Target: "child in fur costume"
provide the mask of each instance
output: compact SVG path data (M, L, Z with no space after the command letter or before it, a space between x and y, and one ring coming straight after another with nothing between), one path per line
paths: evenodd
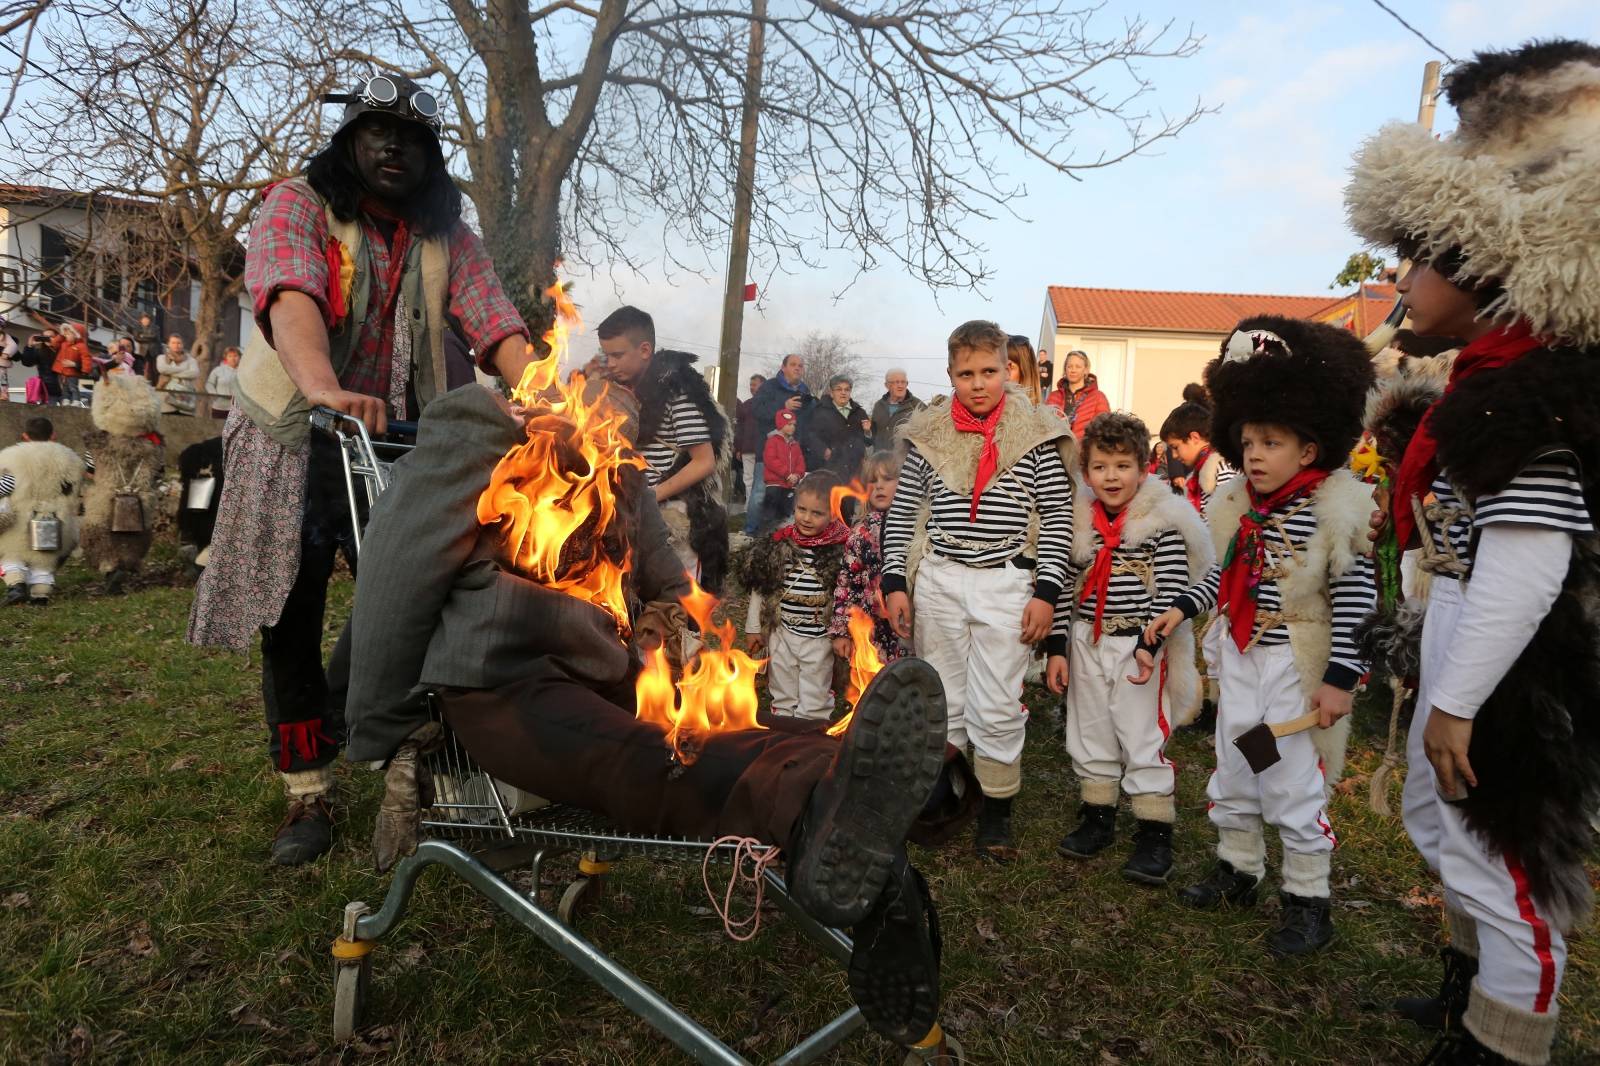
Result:
M883 524L896 493L902 459L897 451L877 451L864 458L861 475L867 494L865 513L851 530L835 590L833 615L829 630L836 655L848 660L851 654L849 624L852 610L860 610L873 618L872 639L884 663L912 654L909 644L900 638L882 612L880 586L882 571L881 541Z
M1587 918L1593 897L1583 863L1596 841L1591 820L1600 800L1600 546L1595 520L1600 478L1600 46L1559 39L1480 55L1450 72L1444 90L1461 117L1457 133L1438 141L1419 126L1389 125L1360 150L1346 196L1353 228L1374 245L1395 248L1415 263L1398 284L1417 334L1464 339L1442 396L1428 408L1400 463L1389 512L1398 546L1420 545L1420 568L1434 573L1422 626L1417 707L1408 742L1403 816L1413 843L1442 881L1451 942L1438 995L1396 1004L1418 1023L1445 1030L1425 1061L1444 1065L1548 1062L1556 1031L1568 932Z
M0 570L5 586L4 605L11 605L29 601L36 605L47 604L53 592L56 568L67 559L78 543L78 493L84 477L84 463L69 447L49 441L25 441L0 451ZM35 550L29 527L34 519L58 522L59 547L49 550Z
M1195 907L1253 903L1265 869L1264 821L1277 828L1284 848L1281 922L1267 941L1275 955L1297 955L1321 949L1331 941L1330 860L1336 841L1325 810L1327 783L1340 774L1353 692L1367 668L1353 634L1376 600L1367 529L1373 505L1371 489L1343 467L1360 430L1362 409L1373 374L1362 341L1335 326L1263 315L1241 321L1207 369L1206 381L1215 403L1211 438L1227 459L1245 472L1212 499L1207 516L1221 564L1148 627L1146 637L1163 637L1202 611L1216 606L1221 633L1217 768L1208 785L1209 815L1219 832L1218 863L1211 875L1179 895ZM1257 776L1232 741L1254 726L1298 720L1310 708L1319 728L1277 739L1281 760Z
M837 481L832 475L821 472L806 476L795 488L794 518L752 547L745 565L745 584L751 595L746 626L748 649L752 655L770 654L766 667L772 714L826 722L833 712L834 649L827 633L835 589L850 529L831 515L830 494Z
M948 704L950 742L960 750L973 743L976 774L984 796L974 845L979 855L1001 862L1015 857L1010 810L1020 787L1026 712L1020 701L1032 646L1047 637L1066 576L1072 544L1072 483L1068 471L1075 447L1069 424L1054 411L1032 405L1021 387L1007 383L1007 333L992 322L972 321L957 328L948 340L948 370L955 398L935 401L907 421L902 437L909 444L897 491L884 526L882 590L892 625L941 674Z
M1141 884L1164 885L1171 868L1176 769L1163 752L1172 727L1191 718L1200 698L1191 627L1179 626L1164 649L1145 644L1143 627L1212 566L1215 558L1205 527L1193 508L1145 471L1150 436L1143 422L1130 414L1106 413L1090 422L1080 443L1084 480L1091 491L1076 493L1071 575L1048 642L1047 684L1053 693L1067 692L1066 745L1081 786L1080 824L1059 843L1058 852L1073 858L1089 858L1108 847L1114 838L1118 786L1127 793L1138 825L1123 875ZM1147 686L1161 656L1159 683Z
M85 436L86 453L92 457L93 481L85 495L82 540L85 562L106 577L106 591L119 592L127 577L138 572L151 544L157 511L156 491L163 470L164 450L159 432L160 403L157 394L144 379L127 371L108 374L93 391L91 414L96 430Z

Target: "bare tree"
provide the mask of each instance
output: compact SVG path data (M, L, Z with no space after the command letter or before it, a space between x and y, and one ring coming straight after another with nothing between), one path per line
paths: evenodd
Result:
M0 121L9 115L23 86L29 82L48 75L48 71L35 66L30 58L40 22L52 6L53 0L0 0L0 50L8 54L9 63L0 65L9 69L0 104Z
M864 384L865 365L860 356L853 351L851 342L839 334L812 331L800 339L791 349L793 353L801 355L804 361L803 379L814 394L820 397L825 393L829 380L836 375L851 377L853 386L859 387Z
M168 276L168 284L197 284L196 357L204 367L216 342L224 307L243 289L242 239L267 186L296 171L321 136L320 95L334 86L333 71L301 24L262 0L129 0L90 19L70 6L74 0L56 0L58 7L42 37L58 92L19 110L24 120L12 144L38 175L68 183L76 190L108 193L149 203L158 225L144 228L137 240L155 243L154 258L181 257L186 269Z
M858 273L892 263L939 288L975 287L990 275L978 234L983 222L1012 208L1025 189L991 163L1000 149L1016 148L1050 171L1070 176L1117 163L1183 131L1206 111L1199 103L1167 114L1151 106L1145 62L1189 56L1200 42L1191 34L1133 19L1101 30L1097 7L1074 9L1056 0L893 0L848 4L832 0L793 0L764 20L766 48L752 237L757 273L818 264L822 251L846 251ZM640 265L637 235L644 224L661 225L668 268L703 272L703 251L722 247L728 236L750 13L742 8L695 5L679 0L447 0L447 13L402 0L372 0L331 33L355 41L346 58L443 81L471 199L500 274L531 321L544 317L538 294L551 282L557 258Z

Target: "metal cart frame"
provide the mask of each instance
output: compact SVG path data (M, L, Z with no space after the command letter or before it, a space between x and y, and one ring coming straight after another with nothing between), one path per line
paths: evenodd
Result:
M594 813L556 804L522 814L500 784L478 767L446 727L442 747L422 760L434 779L435 800L422 819L423 837L415 853L398 863L381 909L374 912L364 901L346 904L341 934L334 942L334 1036L340 1042L349 1040L361 1025L369 996L373 950L404 916L419 877L432 865L447 869L544 942L596 984L700 1064L744 1066L748 1061L575 930L576 920L618 860L631 857L670 861L734 862L734 847L706 841L623 833ZM390 465L413 446L373 440L359 419L323 407L310 414L314 431L338 434L344 478L360 553L360 515L387 488ZM852 945L845 933L818 924L792 900L781 877L768 867L762 875L772 899L815 945L842 965L849 961ZM858 1007L851 1006L772 1061L775 1066L797 1066L815 1061L866 1025ZM579 876L566 887L553 909L540 899L540 877L546 859L566 852L579 854ZM959 1045L936 1026L924 1044L908 1050L907 1064L933 1061L943 1039L949 1060L960 1061ZM505 876L521 867L530 870L532 887L525 894ZM391 423L391 432L415 434L414 424Z

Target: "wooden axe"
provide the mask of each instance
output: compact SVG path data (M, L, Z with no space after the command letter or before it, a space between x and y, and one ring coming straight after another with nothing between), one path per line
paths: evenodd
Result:
M1234 739L1233 743L1245 758L1254 774L1262 773L1281 759L1277 743L1279 738L1295 735L1319 725L1320 712L1315 710L1293 719L1279 723L1270 724L1263 723L1253 727Z

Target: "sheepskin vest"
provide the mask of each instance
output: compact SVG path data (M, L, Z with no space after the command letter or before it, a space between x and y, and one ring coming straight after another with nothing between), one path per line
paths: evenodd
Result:
M915 446L942 482L954 493L971 494L983 441L982 434L957 432L950 414L951 397L937 397L907 421L901 437ZM1068 472L1076 468L1076 442L1068 422L1053 408L1033 406L1026 391L1013 382L1005 386L1007 401L994 437L1000 454L991 484L1037 446L1053 441ZM907 588L913 588L916 570L929 545L927 529L931 501L924 499L920 505L906 559ZM1035 512L1018 555L1032 560L1037 558L1038 516Z
M1128 506L1122 532L1122 544L1132 549L1152 542L1168 529L1177 530L1184 539L1188 563L1187 586L1199 581L1216 562L1212 542L1201 519L1185 498L1172 493L1163 481L1148 476ZM1167 638L1163 700L1169 719L1178 726L1190 723L1198 712L1202 694L1194 647L1195 639L1192 625L1186 621ZM1093 528L1093 492L1080 482L1075 486L1071 559L1076 577L1069 604L1062 608L1076 613L1090 569L1098 551L1098 537ZM1156 590L1153 570L1140 575L1152 597Z
M85 473L83 462L73 450L56 442L22 442L0 450L0 474L10 474L16 481L10 496L0 497L0 560L25 563L34 570L52 571L69 556L77 545L79 536L78 495ZM61 546L59 551L44 552L31 549L29 523L35 518L57 518L61 524Z
M796 560L799 550L792 540L767 536L759 539L750 549L745 562L744 573L746 586L752 596L760 599L759 619L762 633L770 636L780 623L780 610L785 578ZM832 616L834 599L833 594L844 561L845 541L835 545L819 546L813 550L814 566L825 594L825 601L817 605L818 619L825 625Z
M415 238L410 244L400 284L402 302L409 311L409 321L396 324L396 331L407 330L412 360L410 386L421 409L447 390L444 338L449 274L448 238L441 236ZM292 382L270 342L258 328L247 343L238 368L234 399L255 424L280 444L294 449L303 446L309 437L309 404ZM373 267L365 235L358 221L342 221L303 178L286 181L324 207L328 233L349 251L354 267L346 318L329 333L329 356L335 375L342 378L367 315L373 288ZM395 351L402 351L402 339L397 337Z
M1318 522L1316 532L1292 559L1280 562L1275 577L1295 664L1306 700L1320 685L1330 656L1332 609L1328 586L1371 549L1367 535L1374 505L1371 488L1346 469L1333 471L1312 494L1309 505ZM1249 505L1248 479L1242 476L1229 481L1210 502L1207 514L1217 558L1223 558ZM1313 741L1322 757L1328 786L1337 782L1342 773L1351 719L1347 715L1331 728L1312 730ZM1228 639L1225 626L1221 638Z

